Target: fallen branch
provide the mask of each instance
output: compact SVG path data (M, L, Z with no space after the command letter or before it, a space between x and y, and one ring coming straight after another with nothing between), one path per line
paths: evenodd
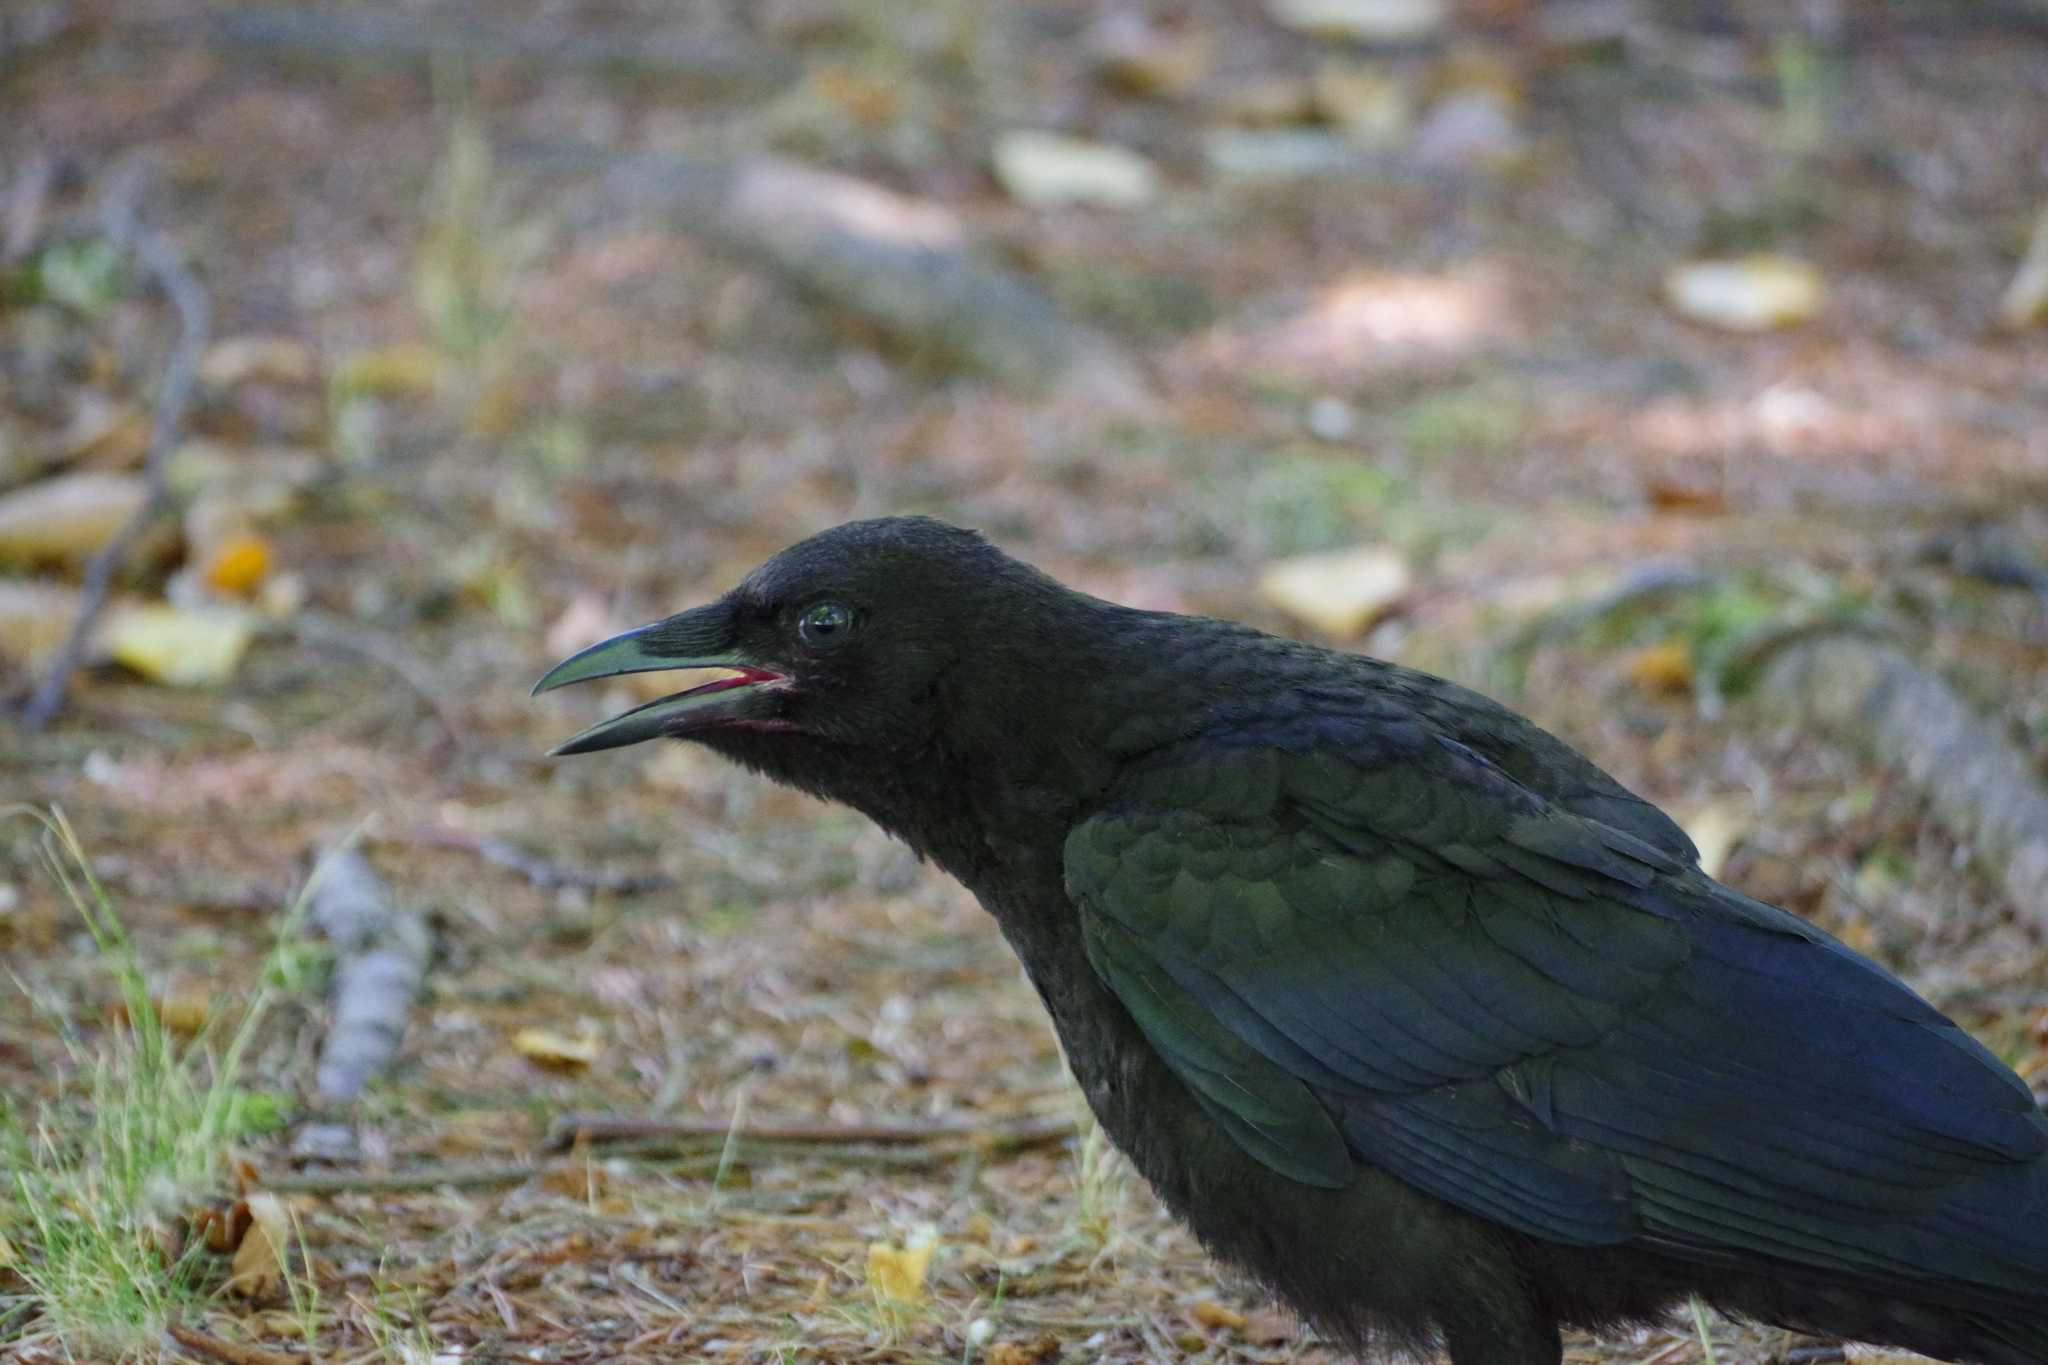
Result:
M179 335L166 364L155 402L152 431L143 467L145 498L112 539L93 556L85 573L80 607L69 634L20 717L21 728L30 733L43 731L61 710L68 685L82 659L107 602L114 576L166 502L165 467L171 449L178 443L210 326L207 297L170 242L155 232L139 227L133 216L134 179L131 174L109 195L103 216L108 237L128 247L153 282L167 295L179 319Z
M1036 284L976 253L956 215L939 203L900 195L872 183L768 155L739 160L647 154L608 161L607 186L620 201L663 212L683 227L763 263L829 306L857 317L912 352L937 357L1020 387L1063 386L1110 414L1142 413L1152 400L1137 367L1107 338L1068 319Z
M1880 763L1896 769L1925 792L1938 820L1969 844L1980 865L1999 882L2023 921L2048 936L2048 794L2025 755L2016 750L1999 726L1979 715L1944 679L1886 640L1837 629L1810 629L1789 633L1758 654L1754 664L1762 694L1808 724L1856 747Z
M507 840L474 835L444 828L422 826L412 835L416 843L466 852L510 871L535 886L544 889L572 887L618 895L637 895L674 886L676 879L664 873L594 870L555 863L525 850Z
M1062 1142L1076 1133L1076 1123L1072 1117L1052 1116L1003 1125L968 1123L908 1124L904 1123L822 1124L799 1121L767 1122L749 1121L739 1129L739 1140L758 1143L907 1145L964 1141L967 1147L984 1151L1010 1151ZM725 1139L734 1130L731 1120L571 1114L558 1121L540 1147L543 1153L602 1143Z
M319 1100L330 1103L349 1101L388 1066L402 1038L411 1008L424 979L430 945L429 934L417 915L399 906L362 854L351 847L331 857L312 893L310 917L335 947L339 958L333 984L334 1018L315 1073Z

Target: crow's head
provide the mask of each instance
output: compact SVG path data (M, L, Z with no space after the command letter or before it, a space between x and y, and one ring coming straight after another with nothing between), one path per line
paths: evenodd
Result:
M563 661L539 680L534 692L632 672L718 668L730 673L601 722L555 747L554 754L581 754L667 736L741 744L753 750L770 735L804 736L867 749L904 749L923 743L937 722L934 694L993 610L1015 609L1020 586L1026 602L1063 590L1002 553L976 533L922 517L850 522L790 547L763 564L718 600L601 642Z

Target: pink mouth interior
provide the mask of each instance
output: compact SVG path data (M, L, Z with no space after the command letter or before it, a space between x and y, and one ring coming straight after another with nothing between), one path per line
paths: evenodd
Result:
M689 689L676 695L680 697L700 696L751 684L781 681L785 675L766 670L744 666L734 666L735 672L730 676L717 678Z

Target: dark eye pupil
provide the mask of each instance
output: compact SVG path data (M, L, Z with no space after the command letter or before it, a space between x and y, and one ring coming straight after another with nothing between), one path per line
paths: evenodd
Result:
M815 607L805 614L801 623L802 634L808 639L815 641L833 639L841 635L850 623L849 613L842 607L836 604L827 604Z

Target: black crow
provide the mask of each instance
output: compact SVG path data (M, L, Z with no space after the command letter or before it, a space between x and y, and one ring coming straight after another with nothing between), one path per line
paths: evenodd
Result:
M1447 1349L1455 1365L1557 1365L1561 1328L1650 1322L1691 1295L1753 1320L1990 1365L2048 1361L2048 1123L2015 1073L1892 975L1802 919L1716 883L1678 825L1547 732L1486 698L1436 677L1212 619L1129 609L1070 590L972 533L926 518L849 523L780 552L719 600L593 646L550 671L535 690L634 671L718 667L730 675L604 721L556 749L570 755L668 736L699 742L772 778L860 810L971 888L1023 960L1102 1128L1209 1249L1253 1272L1324 1330L1356 1348Z

